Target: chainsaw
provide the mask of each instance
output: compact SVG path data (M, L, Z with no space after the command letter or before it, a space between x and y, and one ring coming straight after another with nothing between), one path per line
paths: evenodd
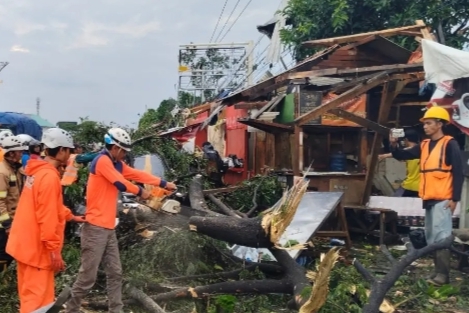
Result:
M184 194L176 190L174 191L167 190L163 188L157 187L153 187L150 192L151 196L145 204L141 202L136 200L136 196L132 194L125 193L123 194L125 198L124 202L131 203L136 203L151 208L151 209L168 213L177 214L181 211L181 205L180 200L184 199Z

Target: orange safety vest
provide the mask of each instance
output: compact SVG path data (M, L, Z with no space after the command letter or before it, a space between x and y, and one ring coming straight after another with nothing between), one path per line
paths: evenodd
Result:
M78 175L78 169L74 166L76 156L78 156L76 154L72 154L67 162L67 166L66 167L63 175L61 181L62 186L69 186L73 184L77 179Z
M446 165L446 147L449 141L454 138L450 136L445 136L440 139L430 153L429 150L430 139L422 140L421 147L420 170L420 180L419 197L423 200L451 200L453 188L452 183L453 182L451 170L452 166Z

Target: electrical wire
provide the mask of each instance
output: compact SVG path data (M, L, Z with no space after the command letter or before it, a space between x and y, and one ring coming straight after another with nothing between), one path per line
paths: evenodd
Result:
M231 25L230 27L225 34L220 40L220 42L223 40L233 27L245 11L250 4L251 4L252 0L249 0L245 7L243 9L235 20Z
M219 25L221 19L225 10L226 6L228 2L228 0L225 0L225 1L220 14L218 18L218 20L214 29L210 38L209 42L211 43L214 36Z
M228 23L234 12L238 6L241 0L238 0L235 5L225 22L223 26L215 40L215 42L220 42L221 40L219 41L220 36L223 32Z

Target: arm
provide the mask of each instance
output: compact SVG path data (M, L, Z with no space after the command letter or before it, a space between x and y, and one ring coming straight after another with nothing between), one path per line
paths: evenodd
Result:
M453 180L453 194L452 199L454 202L458 202L461 200L462 188L464 180L463 167L463 163L461 154L459 146L455 139L451 139L453 140L449 141L446 147L446 154L447 158L446 161L447 165L451 165L453 169L451 169Z
M48 251L52 252L56 251L60 248L61 234L56 234L57 227L59 223L59 209L63 205L57 203L58 195L61 194L61 186L59 181L55 182L53 180L57 179L54 174L46 174L36 186L39 188L36 199L37 203L36 212L36 218L39 224L40 238Z
M91 162L99 153L100 152L95 152L97 153L88 153L77 155L75 159L75 162L79 164L83 164Z
M143 171L137 170L123 163L123 175L126 179L131 180L138 181L136 182L147 184L164 188L166 187L167 182L158 177L154 176Z
M66 221L70 221L72 220L74 216L69 208L64 205L63 208L65 212L65 217Z
M96 174L101 175L112 184L121 192L129 192L138 196L142 195L143 189L135 185L131 183L120 173L115 169L110 159L106 157L100 157L96 163Z
M9 219L7 207L6 202L9 186L9 180L7 176L3 174L0 174L0 221L4 220Z
M404 149L397 149L397 147L391 145L390 147L391 153L393 158L400 161L411 160L416 159L420 159L421 152L420 147L420 145L416 145L410 148Z

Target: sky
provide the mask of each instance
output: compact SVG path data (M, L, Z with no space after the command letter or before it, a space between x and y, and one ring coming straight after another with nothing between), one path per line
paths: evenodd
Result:
M65 1L47 0L1 0L0 5L0 62L10 62L0 73L0 111L10 111L24 113L36 113L36 97L41 99L40 115L54 124L59 121L78 121L80 116L107 123L112 122L122 125L135 126L139 115L147 108L156 108L163 99L177 96L175 87L178 77L178 45L190 43L208 43L225 1L221 0L69 0ZM253 0L222 42L226 43L235 42L257 41L260 35L255 27L271 19L279 7L281 0ZM237 0L228 0L224 15L221 19L219 29L224 25ZM228 22L225 31L229 28L249 0L240 0L238 7ZM255 49L264 50L267 39Z

